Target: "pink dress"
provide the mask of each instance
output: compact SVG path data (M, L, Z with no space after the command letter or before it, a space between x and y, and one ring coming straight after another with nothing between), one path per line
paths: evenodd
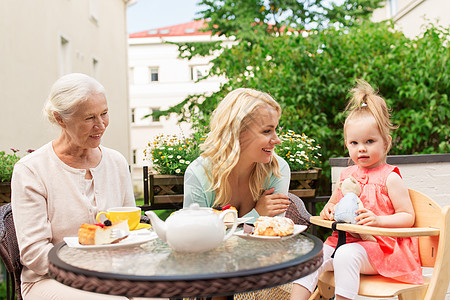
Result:
M347 243L357 242L364 247L372 265L376 269L380 275L398 280L404 282L414 284L422 284L423 280L418 248L418 238L400 238L380 236L375 236L377 242L367 241L363 241L354 237L347 233L346 236ZM400 173L398 168L387 164L384 164L372 169L361 169L357 165L346 168L342 171L340 181L351 176L355 178L361 185L361 193L360 198L365 208L369 209L377 215L390 215L395 213L392 203L386 192L385 186L388 175L392 172ZM336 247L337 241L337 233L336 231L324 242L332 247ZM338 189L338 199L340 200L343 196L342 192Z

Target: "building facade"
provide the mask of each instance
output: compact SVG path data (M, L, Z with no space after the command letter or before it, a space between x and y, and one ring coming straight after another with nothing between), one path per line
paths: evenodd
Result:
M129 0L55 0L33 1L0 0L0 80L1 84L0 95L1 108L0 113L0 149L9 152L11 148L20 149L19 156L25 155L27 149L36 149L59 135L58 129L43 118L42 109L51 86L60 76L73 72L81 72L94 77L104 85L106 90L111 122L102 141L103 145L119 150L129 161L129 145L128 83L126 9L129 4Z
M392 19L395 23L397 28L403 32L407 37L412 38L419 35L425 31L425 25L429 23L437 24L447 28L450 26L450 0L386 0L384 7L381 8L374 11L372 20L376 22L388 19Z
M142 191L143 184L142 169L143 165L151 165L144 154L144 150L154 137L162 134L167 135L190 136L190 124L178 124L177 115L155 119L151 117L143 118L145 116L157 110L165 110L181 102L189 95L214 92L218 90L223 79L218 77L210 78L198 81L206 76L210 67L210 60L214 57L195 57L191 60L180 59L177 45L171 44L166 42L178 43L187 42L208 42L221 40L209 32L198 31L204 26L203 20L199 20L186 23L129 34L129 69L130 91L131 144L132 160L131 164L135 191Z

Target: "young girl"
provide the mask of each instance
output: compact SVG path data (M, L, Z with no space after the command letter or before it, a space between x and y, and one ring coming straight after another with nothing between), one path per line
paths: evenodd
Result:
M371 86L363 81L358 81L357 86L351 91L353 95L346 108L349 113L344 123L344 139L351 159L355 164L343 170L340 177L340 181L352 176L360 183L362 192L360 198L365 208L357 210L358 215L355 219L359 225L363 225L383 227L411 227L414 223L415 216L408 191L403 182L398 167L386 164L386 156L391 146L392 138L389 131L394 129L390 121L389 111L384 100L374 92ZM360 274L378 274L407 283L418 284L423 283L420 261L418 251L418 243L417 238L398 238L379 236L375 236L377 242L360 240L347 233L346 237L347 243L339 247L331 259L337 243L337 231L324 242L324 261L321 267L315 272L294 282L291 300L298 299L308 299L315 288L320 274L325 271L334 270L336 299L354 299L357 295L359 287ZM336 189L320 214L323 219L333 220L335 206L343 196L340 190Z

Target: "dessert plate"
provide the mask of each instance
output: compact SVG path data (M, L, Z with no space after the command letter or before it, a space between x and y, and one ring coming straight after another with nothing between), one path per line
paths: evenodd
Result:
M294 230L293 234L286 236L281 237L279 236L265 236L253 235L248 233L244 233L244 231L243 230L237 231L233 234L235 235L242 238L246 239L255 240L260 240L277 241L291 238L299 234L307 229L307 225L294 225Z
M254 218L255 217L244 217L240 218L237 218L237 225L242 224ZM231 228L233 225L233 223L231 222L224 222L227 228Z
M83 249L103 249L110 248L108 249L115 248L126 247L138 245L149 241L158 238L157 234L155 232L151 232L146 229L141 229L143 230L138 230L131 232L129 236L121 241L115 244L97 245L81 245L78 241L78 237L64 237L64 240L69 247Z

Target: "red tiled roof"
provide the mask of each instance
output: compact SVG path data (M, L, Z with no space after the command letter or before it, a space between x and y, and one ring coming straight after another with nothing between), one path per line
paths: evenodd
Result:
M190 22L171 26L153 29L148 30L129 34L129 38L157 37L180 36L207 35L211 35L211 31L204 32L198 30L204 27L204 20L196 20Z

